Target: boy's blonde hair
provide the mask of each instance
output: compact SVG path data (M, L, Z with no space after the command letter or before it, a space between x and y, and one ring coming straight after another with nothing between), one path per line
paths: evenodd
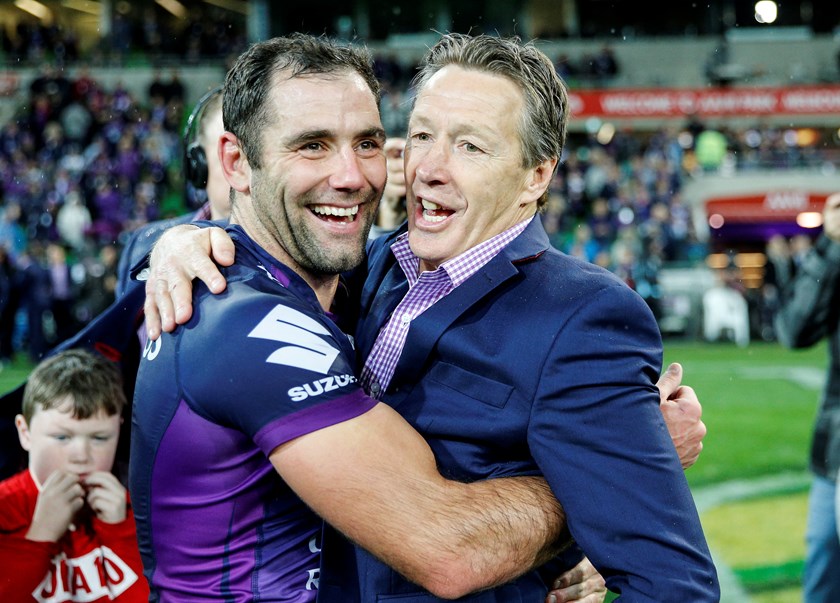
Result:
M127 401L122 387L122 377L115 364L102 356L83 350L66 350L44 360L35 368L29 377L23 394L22 413L28 425L37 409L46 410L59 407L70 395L72 399L72 416L77 419L86 419L103 412L109 416L121 413Z

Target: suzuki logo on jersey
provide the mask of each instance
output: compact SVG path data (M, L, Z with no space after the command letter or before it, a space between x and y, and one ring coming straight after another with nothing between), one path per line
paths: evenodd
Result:
M330 391L334 391L349 384L357 381L356 377L348 374L341 375L329 376L307 384L289 389L287 393L293 401L298 402L306 399L311 396L316 396Z
M332 337L331 332L312 318L298 311L283 305L277 305L263 318L247 336L284 343L265 360L270 363L295 367L323 374L328 373L340 351L320 336Z
M55 557L47 575L41 583L32 593L34 600L43 603L88 602L103 598L116 599L137 582L138 576L115 552L106 546L101 546L80 557L69 559L63 554Z

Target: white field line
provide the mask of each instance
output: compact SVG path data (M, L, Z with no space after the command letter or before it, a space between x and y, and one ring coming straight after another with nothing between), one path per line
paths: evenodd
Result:
M774 493L807 488L811 481L811 476L807 471L797 473L785 473L761 478L746 480L734 480L692 490L697 508L701 514L713 508L727 503ZM721 588L721 603L749 603L751 599L746 591L741 585L731 568L720 559L713 551L713 558L717 570Z

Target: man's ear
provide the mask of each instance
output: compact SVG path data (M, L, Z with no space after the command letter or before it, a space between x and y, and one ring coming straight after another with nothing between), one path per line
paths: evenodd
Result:
M26 421L23 415L19 414L15 418L15 425L17 429L19 440L22 447L25 451L29 452L31 448L31 435Z
M248 195L250 194L251 170L248 160L243 151L236 136L229 132L224 132L219 140L219 156L224 175L229 184L235 191Z
M523 205L537 201L543 197L549 186L553 176L558 160L554 157L543 161L529 171L529 179L526 183L526 188L521 198Z

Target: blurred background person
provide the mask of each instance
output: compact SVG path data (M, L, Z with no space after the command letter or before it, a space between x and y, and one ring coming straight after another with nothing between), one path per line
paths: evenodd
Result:
M825 384L814 428L810 460L810 468L814 474L809 499L806 540L806 554L803 582L803 598L806 603L834 603L840 600L840 539L838 535L837 477L840 466L840 331L838 327L840 320L840 193L834 193L825 202L823 232L814 245L802 258L795 277L784 289L776 318L776 329L779 340L790 348L811 347L824 338L828 338L829 361Z

